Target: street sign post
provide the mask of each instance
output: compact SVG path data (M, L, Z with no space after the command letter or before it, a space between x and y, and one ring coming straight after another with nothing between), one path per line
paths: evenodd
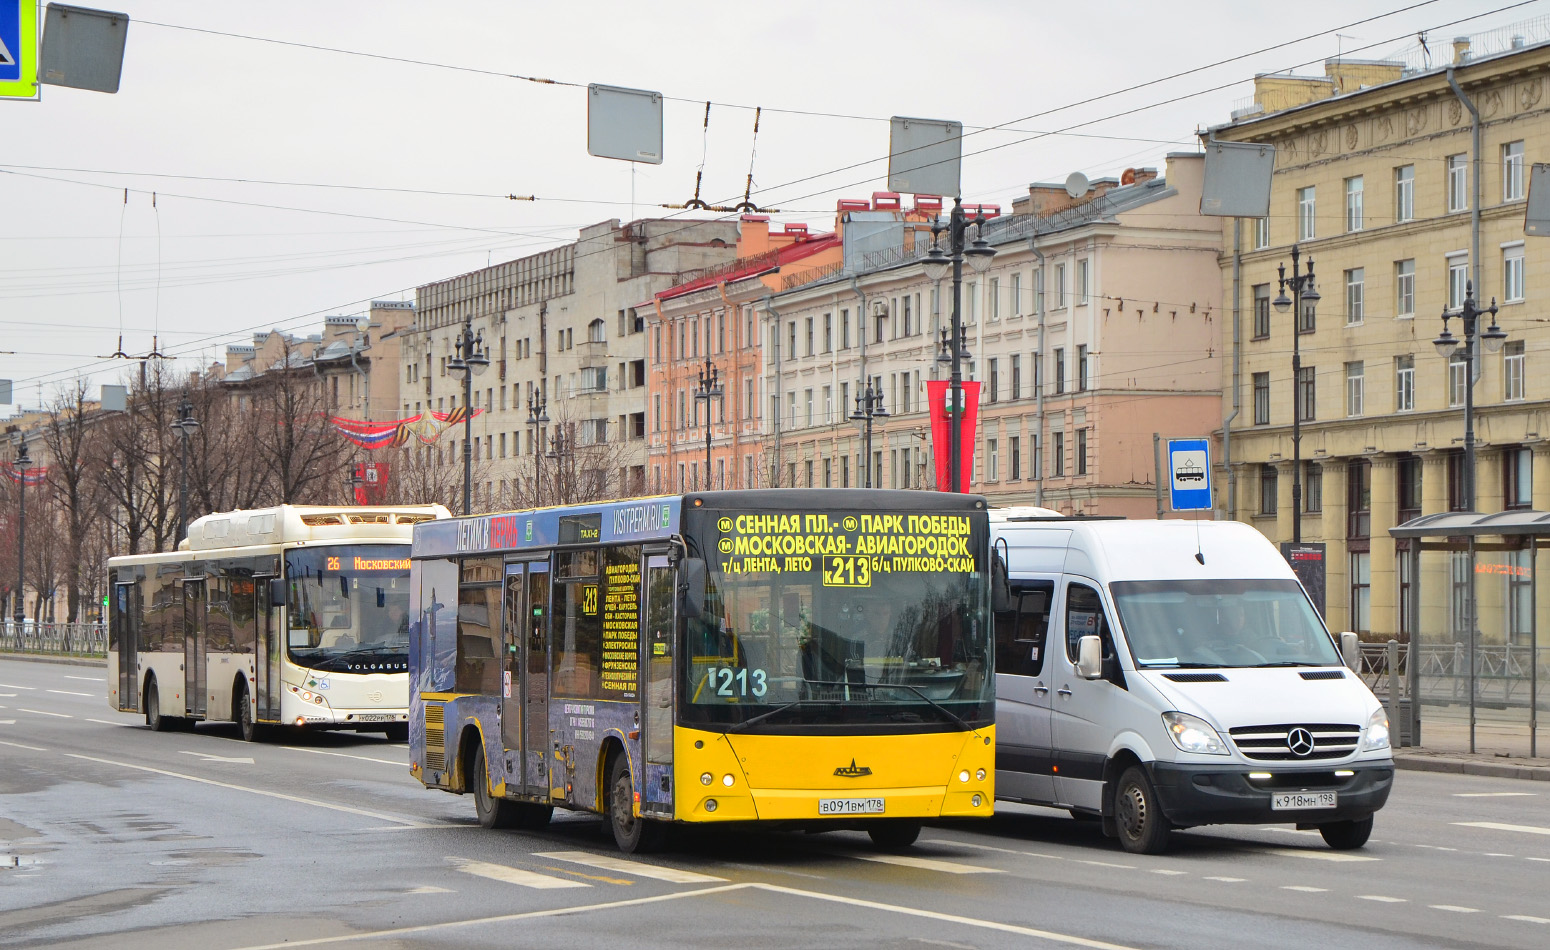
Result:
M1168 440L1168 466L1170 482L1170 506L1173 511L1203 510L1212 508L1211 476L1208 440L1203 439Z
M37 7L34 0L0 0L0 98L28 100L38 98L38 34Z

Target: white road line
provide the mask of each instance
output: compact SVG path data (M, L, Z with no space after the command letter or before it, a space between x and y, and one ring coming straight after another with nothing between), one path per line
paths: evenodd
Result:
M409 890L404 893L409 894L432 894L455 893L449 889L436 886L421 886Z
M1266 853L1284 856L1335 862L1355 862L1378 861L1382 859L1376 857L1357 855L1342 852L1301 849L1269 849Z
M105 677L93 677L73 675L66 674L64 678L76 680L80 680L96 682L105 682Z
M1515 857L1515 855L1507 853L1484 853L1484 856L1495 857Z
M1279 888L1281 889L1309 893L1318 893L1327 892L1328 889L1319 887L1302 885L1290 885Z
M1186 875L1188 872L1180 870L1168 869L1152 869L1150 873L1169 876Z
M457 870L476 876L535 889L590 888L592 885L579 881L551 876L507 866L449 856L448 861L452 862Z
M1381 895L1358 895L1358 899L1386 903L1396 903L1407 902L1407 899Z
M13 693L0 693L0 697L10 698L14 698L19 694Z
M1550 827L1490 822L1453 822L1455 826L1467 827L1550 836Z
M3 745L31 751L48 751L44 748L0 740L0 745Z
M1208 876L1203 879L1207 880L1228 883L1237 883L1245 881L1246 879L1236 877L1224 876Z
M1053 860L1065 860L1062 856L1052 854L991 846L972 842L947 839L923 839L924 843L937 844L951 846L968 847L993 852L1035 857Z
M921 869L940 873L961 874L1005 873L998 869L964 864L933 859L899 855L871 854L854 854L846 856L872 862Z
M0 720L0 725L14 725L17 720L11 719L7 719L3 720Z
M1476 908L1466 907L1463 906L1439 904L1440 905L1427 905L1432 909L1449 912L1464 913L1476 913L1480 911Z
M290 746L280 746L279 748L286 750L358 759L364 761L391 765L407 769L409 765L407 761L400 761L388 760L332 751Z
M71 691L52 689L48 689L46 692L54 694L68 695L92 698L96 694L75 691Z
M1136 866L1092 860L1078 859L1072 859L1077 863L1088 865L1120 869L1136 869Z
M251 765L255 764L254 759L250 757L227 757L201 752L186 750L179 750L181 754L186 754L195 756L205 761L233 764L242 764Z
M1550 862L1550 858L1536 857L1527 857L1526 860L1538 862Z
M1479 792L1475 793L1453 793L1453 797L1480 798L1503 797L1531 797L1537 794L1528 792Z
M19 707L17 707L18 711L41 715L49 716L59 718L74 718L74 716L66 714L62 714Z
M534 852L534 857L567 862L609 871L675 883L689 884L726 882L725 878L672 868L648 864L615 857L580 851Z
M1503 919L1515 920L1525 922L1545 924L1550 924L1550 918L1545 918L1527 915L1503 915Z
M91 718L88 718L84 721L101 724L117 726L128 725L138 725L140 720L118 721L109 721Z
M18 689L26 691L36 691L36 687L25 686L14 684L8 684L0 683L0 688L11 689Z
M366 817L410 827L419 823L412 820L340 804L316 800L293 795L224 782L192 775L135 764L74 753L63 753L67 757L170 777L218 787Z

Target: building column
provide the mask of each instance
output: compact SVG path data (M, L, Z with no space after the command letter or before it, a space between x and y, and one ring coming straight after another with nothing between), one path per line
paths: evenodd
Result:
M1442 513L1448 510L1447 457L1445 453L1438 451L1422 452L1422 514Z
M1480 512L1498 512L1503 510L1503 483L1502 466L1503 456L1500 449L1493 447L1477 446L1476 457L1475 496L1475 509Z
M1533 508L1544 511L1550 504L1550 441L1531 444L1533 456L1532 469L1532 492Z
M1292 491L1292 478L1293 468L1290 461L1273 462L1277 475L1276 533L1272 540L1278 544L1283 541L1290 541L1294 535L1293 519L1295 514Z
M1397 519L1397 481L1398 459L1393 456L1378 456L1372 459L1371 474L1370 547L1371 584L1370 589L1370 620L1373 632L1385 639L1397 636L1400 625L1397 613L1398 581L1394 540L1389 532Z

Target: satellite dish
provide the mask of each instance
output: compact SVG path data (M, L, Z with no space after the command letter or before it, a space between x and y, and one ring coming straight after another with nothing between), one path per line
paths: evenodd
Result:
M1090 188L1089 180L1084 174L1078 171L1071 174L1065 181L1065 190L1070 197L1077 198L1086 194Z

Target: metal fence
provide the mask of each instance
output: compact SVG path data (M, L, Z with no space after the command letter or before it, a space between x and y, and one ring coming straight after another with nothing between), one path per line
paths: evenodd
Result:
M1467 645L1396 644L1391 658L1389 644L1363 643L1358 673L1380 699L1387 701L1392 692L1398 699L1411 700L1412 680L1410 666L1413 656L1418 667L1413 680L1422 705L1448 705L1469 702L1470 659ZM1539 647L1537 658L1527 645L1490 645L1476 648L1474 670L1477 704L1497 708L1527 708L1536 677L1531 665L1537 661L1538 708L1550 711L1550 647Z
M107 650L107 631L104 623L37 623L30 621L19 624L13 621L0 622L0 652L105 657Z

